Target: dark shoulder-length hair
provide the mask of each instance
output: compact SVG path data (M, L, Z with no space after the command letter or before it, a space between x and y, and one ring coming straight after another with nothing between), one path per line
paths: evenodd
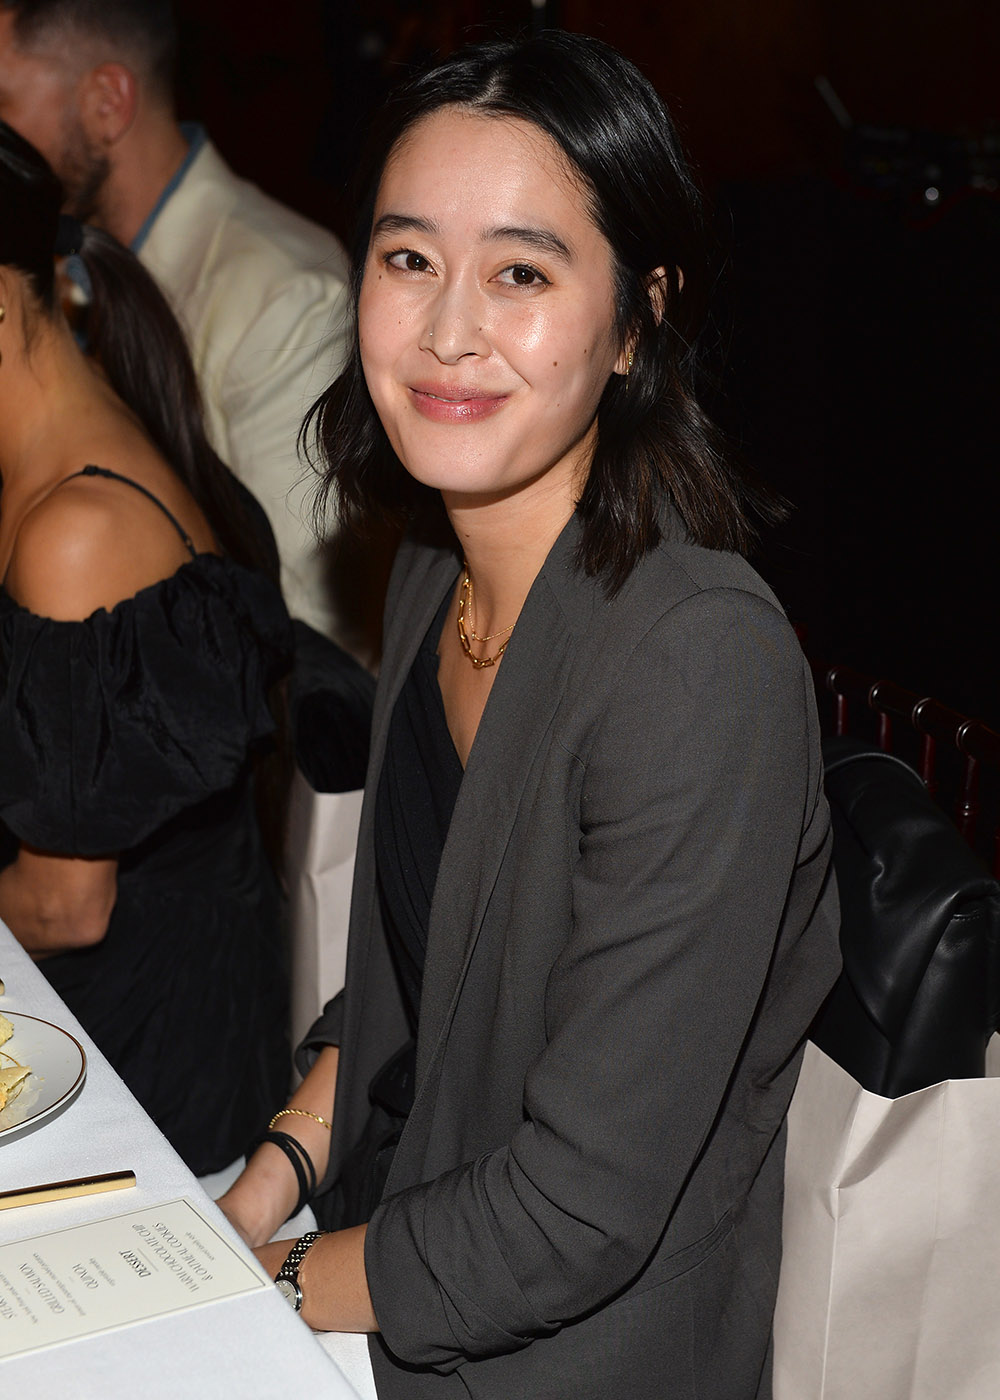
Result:
M667 110L650 84L626 58L595 38L551 30L528 40L485 43L461 51L392 93L370 137L362 167L360 212L353 254L353 344L346 368L314 407L304 429L305 447L326 464L317 509L333 497L343 523L363 530L379 517L400 523L442 512L439 495L408 477L384 434L366 387L359 348L357 309L380 179L391 154L415 123L443 107L456 106L481 114L529 121L546 133L562 151L589 198L592 217L613 250L616 285L616 334L619 350L632 349L634 357L628 379L613 373L599 403L597 447L577 510L583 526L578 560L589 574L603 576L611 593L620 587L640 557L659 541L664 501L673 503L693 541L711 548L746 551L754 539L753 517L780 519L782 504L734 466L696 396L697 344L704 322L711 269L704 207Z

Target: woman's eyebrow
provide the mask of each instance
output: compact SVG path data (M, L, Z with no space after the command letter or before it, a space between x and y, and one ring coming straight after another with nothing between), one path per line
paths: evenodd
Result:
M440 230L439 225L433 221L422 218L418 216L401 213L385 213L375 223L373 227L373 234L406 232L411 231L421 232L430 235L438 234Z
M538 251L550 254L568 263L573 261L572 252L565 242L549 229L540 228L509 226L504 225L485 229L482 235L484 241L493 242L519 242Z
M480 236L484 242L515 242L540 252L547 253L567 263L574 261L570 247L556 234L546 228L500 225L484 229ZM413 232L435 235L440 234L441 228L437 222L420 216L401 213L387 212L378 218L373 227L373 235Z

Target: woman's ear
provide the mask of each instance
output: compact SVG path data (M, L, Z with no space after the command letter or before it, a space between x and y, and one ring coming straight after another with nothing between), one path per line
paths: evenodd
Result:
M13 277L4 271L0 271L0 328L9 328L12 322L13 303L16 296L16 290ZM1 326L6 321L6 327Z
M633 362L636 339L634 335L631 335L619 355L614 368L614 373L627 379Z
M657 324L663 320L667 313L670 294L670 287L668 275L665 267L659 266L650 273L646 280L646 288ZM678 265L675 269L678 291L682 290L684 283L683 271Z
M656 323L660 324L666 316L670 298L670 287L668 275L665 267L661 265L652 271L645 279L645 286ZM617 360L614 373L627 377L633 361L637 337L634 331L629 337ZM675 269L678 291L682 289L684 280L682 269L678 265Z

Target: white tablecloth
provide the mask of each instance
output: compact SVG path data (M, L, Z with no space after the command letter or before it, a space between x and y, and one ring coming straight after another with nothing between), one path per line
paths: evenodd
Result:
M0 1362L0 1392L5 1398L23 1395L33 1400L110 1400L139 1394L145 1400L178 1400L182 1395L211 1400L289 1400L289 1395L319 1400L356 1400L356 1393L307 1328L271 1288ZM71 1032L82 1042L88 1057L87 1079L80 1094L64 1112L17 1136L0 1137L0 1185L3 1189L132 1168L138 1181L135 1189L0 1211L0 1244L185 1196L241 1249L238 1237L10 933L0 923L0 976L7 985L0 1009L39 1016Z

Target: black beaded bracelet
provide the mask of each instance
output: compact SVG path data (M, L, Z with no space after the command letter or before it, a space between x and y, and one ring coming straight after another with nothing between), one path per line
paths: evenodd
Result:
M316 1192L317 1180L314 1164L306 1149L297 1139L284 1132L270 1130L265 1132L251 1144L246 1153L248 1160L262 1143L268 1142L278 1147L283 1151L293 1167L299 1187L299 1194L297 1202L287 1218L291 1219L310 1201Z

